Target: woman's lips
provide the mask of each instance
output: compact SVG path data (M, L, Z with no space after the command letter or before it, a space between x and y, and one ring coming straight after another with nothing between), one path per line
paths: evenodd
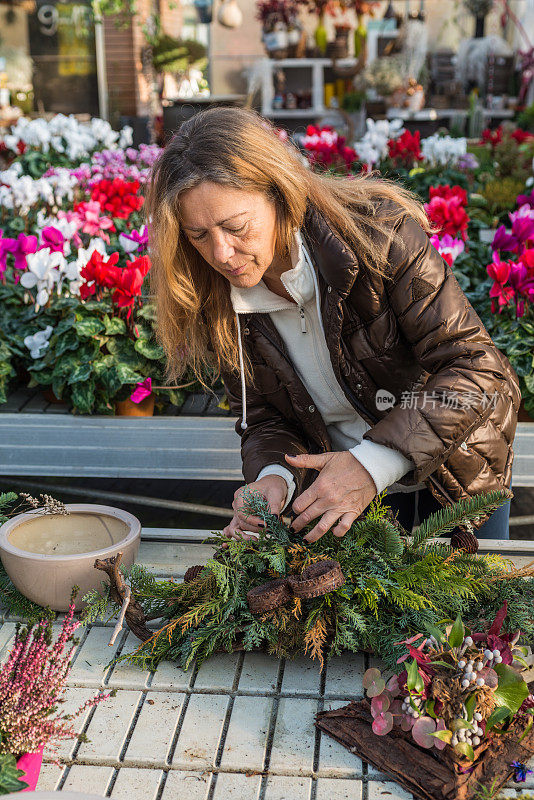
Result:
M232 275L236 275L240 274L244 271L247 266L248 262L246 262L246 263L240 266L233 269L229 269L225 270L227 272Z

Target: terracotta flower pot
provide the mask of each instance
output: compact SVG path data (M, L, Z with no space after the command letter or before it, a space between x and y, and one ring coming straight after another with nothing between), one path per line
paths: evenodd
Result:
M44 389L42 393L45 400L50 403L55 404L64 404L65 401L57 397L50 386L49 388Z
M17 761L17 769L24 771L25 775L21 776L20 780L28 784L27 788L22 790L22 792L27 792L34 791L36 788L39 776L43 758L43 745L35 753L27 753L21 756Z
M155 400L155 395L154 392L138 403L134 403L130 398L115 403L115 411L117 415L124 416L138 416L142 417L153 416Z

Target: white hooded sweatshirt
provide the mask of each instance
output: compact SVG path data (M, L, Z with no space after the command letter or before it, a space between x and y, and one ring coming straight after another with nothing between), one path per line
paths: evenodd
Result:
M281 280L294 303L270 291L262 279L256 286L248 288L231 287L231 300L238 324L243 402L243 428L246 428L246 393L241 346L239 314L252 313L268 313L284 342L293 365L325 422L334 450L351 452L373 478L378 494L389 486L391 491L414 491L425 487L424 483L408 487L395 483L414 467L414 463L398 451L362 438L370 426L357 412L347 398L334 374L324 332L320 310L317 277L300 232L295 230L291 253L293 268L281 274ZM288 505L296 488L291 471L280 464L272 464L262 469L255 480L273 473L285 478L288 488L284 508Z

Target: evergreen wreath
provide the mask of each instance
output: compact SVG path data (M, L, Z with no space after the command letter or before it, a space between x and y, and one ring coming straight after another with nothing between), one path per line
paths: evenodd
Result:
M143 641L137 650L120 658L153 670L162 659L175 660L185 671L195 659L197 664L218 651L263 649L281 658L305 653L323 664L324 659L346 651L371 651L393 667L399 653L394 643L422 630L451 621L460 613L467 626L480 627L491 619L506 600L508 604L507 626L521 629L526 643L534 643L534 562L519 570L499 554L477 555L433 538L449 534L457 525L467 526L479 516L492 514L511 494L508 490L494 491L464 500L436 512L418 526L410 537L384 502L385 491L371 503L364 518L357 520L342 539L329 532L316 542L309 544L272 513L264 496L248 489L243 494L243 512L260 518L266 525L256 540L238 540L215 533L210 540L219 548L205 566L190 569L184 583L157 579L139 564L126 571L115 563L97 562L111 577L111 586L103 583L103 595L95 591L85 596L87 621L115 614L122 604L127 621ZM263 611L252 602L259 586L266 594L271 609ZM159 619L157 631L146 628L145 621ZM322 581L321 594L308 590L315 587Z

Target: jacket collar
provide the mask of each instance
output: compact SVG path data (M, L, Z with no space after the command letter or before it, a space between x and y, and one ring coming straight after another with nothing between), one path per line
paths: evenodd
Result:
M302 233L313 263L316 265L324 281L341 295L346 296L350 291L359 270L359 264L355 255L329 225L324 216L314 205L308 202Z
M302 250L303 243L307 247L311 260L326 283L344 297L349 293L359 270L359 264L354 254L328 224L323 214L312 204L308 204L302 229L295 231L291 251L291 257L293 268L283 273L282 281L290 291L295 288L298 294L306 290L306 275L307 271ZM235 313L269 313L291 308L296 308L294 304L270 291L262 279L256 286L243 289L231 285L230 298Z

